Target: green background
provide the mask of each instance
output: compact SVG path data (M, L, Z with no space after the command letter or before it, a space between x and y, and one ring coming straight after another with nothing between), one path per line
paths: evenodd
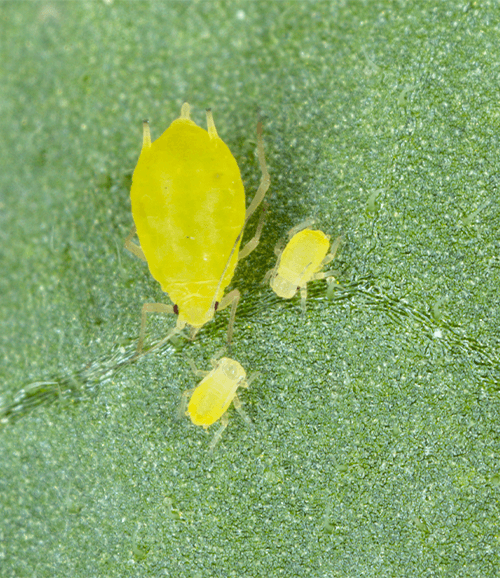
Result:
M345 577L495 576L500 563L499 384L499 260L500 11L498 2L407 1L259 2L1 2L0 7L0 576ZM204 109L211 105L218 130L238 161L250 199L260 179L256 150L256 121L261 114L271 181L268 216L260 247L239 266L233 285L243 292L231 355L248 369L262 374L240 397L254 425L249 428L231 408L229 425L213 455L206 453L213 433L176 418L181 392L196 385L186 355L203 370L224 343L228 312L223 312L191 342L177 341L133 362L142 303L168 300L141 261L124 251L123 242L132 225L128 188L141 145L141 120L148 117L154 139L176 118L187 99L197 123L205 126ZM312 283L305 318L300 313L300 300L282 301L260 282L274 262L273 247L288 229L310 216L332 237L345 235L337 263L340 284ZM158 342L174 321L157 316L149 325L148 344Z

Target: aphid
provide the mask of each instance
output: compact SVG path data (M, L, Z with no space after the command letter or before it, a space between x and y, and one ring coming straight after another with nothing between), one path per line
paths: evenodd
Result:
M258 157L262 174L260 185L249 207L245 211L245 193L238 166L228 147L218 136L210 109L206 110L208 131L196 125L190 118L190 106L186 103L182 105L181 114L159 138L152 143L148 122L143 122L143 147L132 178L131 196L132 210L135 226L124 245L134 254L147 262L151 273L171 299L174 305L147 303L143 305L138 350L142 349L148 313L173 313L178 316L176 326L161 343L186 326L191 326L191 337L220 310L232 305L227 340L231 340L236 309L240 294L236 289L224 296L224 292L233 276L237 261L245 257L257 246L263 224L262 215L254 237L240 250L239 246L245 225L262 201L270 183L270 179L265 162L261 122L257 128ZM140 242L140 247L131 241L136 231Z
M190 417L193 424L202 426L206 429L220 419L221 426L215 435L210 445L210 452L215 447L228 423L227 410L232 402L236 409L247 423L251 424L251 420L243 410L236 391L240 387L247 388L258 375L256 372L247 379L245 370L238 362L223 356L219 361L212 360L213 368L211 372L198 370L191 360L191 366L196 375L205 377L196 388L184 392L180 413L184 413ZM186 412L186 398L191 395Z
M288 234L290 240L283 250L281 242L275 247L275 253L278 257L276 265L272 270L267 273L264 282L270 281L271 288L280 298L291 299L300 289L302 312L306 311L307 285L309 281L331 277L337 275L337 271L320 271L324 266L334 259L343 237L338 237L334 242L329 253L330 238L321 231L312 230L308 227L314 222L308 221L291 229Z

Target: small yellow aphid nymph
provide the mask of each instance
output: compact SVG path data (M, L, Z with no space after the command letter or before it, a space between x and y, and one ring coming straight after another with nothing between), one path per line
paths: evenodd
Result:
M270 286L279 297L286 299L292 299L299 289L301 296L301 306L304 313L306 309L307 283L314 280L323 279L337 275L337 271L320 271L324 266L334 259L343 237L338 237L334 242L329 253L330 238L322 232L310 229L312 221L308 221L291 229L288 234L290 240L284 249L282 247L283 243L278 243L275 252L278 258L275 267L267 273L264 282L270 281Z
M211 372L197 370L191 360L192 369L196 375L205 377L195 389L188 390L183 393L183 402L179 413L185 413L190 417L193 424L207 428L220 419L221 426L215 435L210 445L210 452L215 447L228 423L227 410L232 402L241 416L247 423L251 424L251 420L243 410L237 392L238 387L247 388L258 375L257 373L253 374L247 379L245 370L238 362L226 356L217 361L212 360L213 368ZM186 411L185 412L186 399L191 395Z

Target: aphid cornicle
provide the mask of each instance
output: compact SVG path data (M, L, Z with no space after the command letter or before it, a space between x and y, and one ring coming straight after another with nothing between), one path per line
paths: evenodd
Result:
M247 256L258 244L263 222L261 218L254 237L240 250L240 243L244 227L263 199L270 182L264 155L261 123L258 124L258 153L262 176L259 188L249 207L245 211L245 193L238 166L228 147L218 136L211 111L206 110L208 131L196 125L190 118L190 106L186 103L182 106L181 115L157 140L151 143L148 121L143 122L143 147L132 179L131 196L132 210L135 226L125 244L130 251L147 262L151 273L171 299L174 305L147 303L142 307L141 328L138 350L142 350L147 314L154 312L176 313L178 317L176 326L162 342L187 325L191 327L191 335L214 317L215 311L232 305L228 333L228 343L231 339L235 313L240 294L236 289L224 296L224 291L231 281L238 260ZM136 231L139 238L140 247L131 241Z
M205 429L220 419L221 426L215 435L210 445L210 451L214 448L228 424L227 410L232 403L246 422L251 424L251 420L242 409L237 393L239 387L248 387L259 374L255 373L247 379L245 370L239 362L223 356L219 361L211 360L214 367L210 372L197 370L192 361L191 363L192 369L196 375L203 376L202 380L195 389L184 391L180 413L184 413L187 397L191 396L185 413L190 417L193 424L203 426Z
M293 228L288 232L289 241L283 250L281 242L276 246L275 253L278 258L275 267L267 273L264 282L270 281L271 288L280 297L286 299L292 299L300 289L302 312L306 311L307 283L313 280L322 279L337 275L336 271L320 271L324 266L334 259L343 237L338 237L334 242L329 253L330 238L321 231L308 228L314 221L308 221Z

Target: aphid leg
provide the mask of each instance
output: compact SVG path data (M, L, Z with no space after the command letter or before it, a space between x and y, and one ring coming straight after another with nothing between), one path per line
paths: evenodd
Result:
M262 284L267 284L272 277L273 280L276 276L279 267L281 256L284 250L285 246L285 239L280 239L274 249L274 252L277 258L276 264L271 270L267 271L263 280Z
M213 118L212 112L210 108L206 109L207 122L207 126L208 132L210 139L218 138L218 134L215 125Z
M248 388L256 379L260 377L261 373L259 372L253 372L253 373L249 375L247 379L240 385L243 387Z
M247 424L252 425L252 421L251 420L245 411L242 409L242 405L240 400L236 393L233 399L233 403L235 408L243 419L245 420Z
M343 240L343 236L338 236L333 243L331 247L330 253L326 255L321 264L321 268L327 264L332 261L335 257L340 245Z
M192 388L192 389L185 390L182 394L181 398L181 402L178 409L177 413L176 420L179 420L183 418L187 413L188 397L192 395L196 388Z
M137 355L139 355L142 351L144 341L147 322L147 313L161 313L174 314L173 306L159 303L145 303L142 308L141 319L141 323L140 334L137 349ZM159 343L163 343L173 335L173 332L170 332L167 338ZM158 343L156 347L160 347Z
M136 233L136 229L135 224L131 230L124 243L125 248L134 255L144 261L146 261L146 258L143 252L141 247L132 241L132 239Z
M143 123L143 142L141 152L141 154L143 150L148 149L151 147L151 138L149 125L148 120L144 120Z
M301 302L301 307L303 316L304 315L306 314L306 307L307 291L307 287L305 284L304 286L300 288Z
M330 270L328 271L315 273L311 279L312 280L318 280L325 279L331 277L336 277L340 275L339 271L334 270Z
M262 123L259 121L257 125L257 145L259 162L262 174L261 181L257 191L253 199L246 212L246 221L250 218L262 201L270 185L270 176L268 172L265 159L264 146L262 132Z
M186 360L189 365L191 370L196 376L201 377L205 377L211 372L202 370L197 369L197 368L192 358L186 356Z
M271 278L274 278L277 267L275 265L275 267L267 271L264 278L262 282L264 285L268 284Z
M291 238L296 234L301 231L312 226L315 222L314 218L310 218L300 223L289 230L287 234L289 238Z
M213 368L216 368L219 364L219 360L227 351L227 346L223 346L225 347L220 348L210 360L210 362Z
M239 252L238 257L238 261L245 258L256 248L259 243L260 238L264 223L265 214L268 207L268 203L264 203L264 205L259 221L254 237L249 241L246 244Z
M279 240L274 249L274 254L275 252L276 257L280 258L283 252L285 245L285 239L283 238Z
M227 414L223 414L220 421L221 421L221 425L214 436L211 443L210 444L209 449L209 453L212 453L216 445L220 439L222 435L228 424L228 418Z
M241 294L236 288L224 296L219 305L218 310L222 310L230 305L231 305L230 320L229 318L227 337L227 344L229 345L231 342L233 334L236 311L237 307Z

